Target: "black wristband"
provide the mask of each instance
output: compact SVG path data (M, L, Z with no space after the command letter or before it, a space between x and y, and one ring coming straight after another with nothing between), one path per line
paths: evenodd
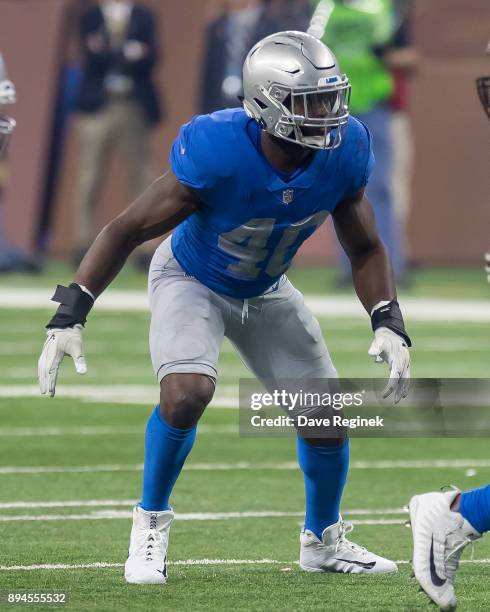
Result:
M372 327L373 331L381 327L386 327L397 334L404 339L408 347L412 346L411 340L406 331L402 314L397 301L393 299L391 302L377 309L372 313L371 318Z
M63 328L72 327L77 324L84 325L88 314L93 306L94 300L89 294L82 290L80 286L76 283L72 283L67 287L58 285L51 301L61 303L55 314L46 326L48 328Z

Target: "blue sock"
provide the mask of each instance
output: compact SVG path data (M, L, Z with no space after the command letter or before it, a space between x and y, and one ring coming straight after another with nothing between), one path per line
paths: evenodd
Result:
M297 450L298 462L304 475L306 504L305 528L311 531L320 539L325 528L337 522L339 518L341 498L345 484L349 465L349 442L348 438L342 445L327 447L316 447L306 442L298 434L297 441Z
M158 404L147 423L145 438L145 455L143 481L143 493L140 505L144 510L153 511L159 511L169 509L169 498L174 485L182 469L184 463L194 443L196 435L196 426L189 429L178 429L167 424L160 415L160 408Z
M484 487L461 493L459 511L464 518L481 534L490 530L490 484Z

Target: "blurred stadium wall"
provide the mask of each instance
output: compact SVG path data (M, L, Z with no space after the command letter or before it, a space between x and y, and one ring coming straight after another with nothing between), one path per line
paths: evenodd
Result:
M490 71L490 61L483 55L489 37L490 3L485 0L415 0L414 37L420 60L413 80L411 109L414 129L415 155L412 202L409 219L410 258L421 264L479 264L490 239L490 174L489 170L490 128L478 101L475 89L475 78ZM16 83L19 101L14 113L18 123L10 154L11 167L9 184L3 208L5 230L11 243L34 251L44 191L58 75L62 63L77 45L77 34L72 11L74 5L86 5L90 0L0 0L0 47L7 60L11 77ZM188 120L195 111L200 71L203 28L213 3L196 0L175 3L168 0L144 0L160 17L160 28L162 61L157 72L157 81L165 101L168 119L154 133L153 146L156 173L166 170L168 150L180 124ZM77 171L77 149L76 118L72 118L62 160L62 166L53 204L55 208L50 245L52 254L63 255L69 252L71 243L70 203ZM110 169L98 221L100 226L126 204L124 165L115 160ZM303 261L326 260L333 257L331 228L327 225L302 251Z

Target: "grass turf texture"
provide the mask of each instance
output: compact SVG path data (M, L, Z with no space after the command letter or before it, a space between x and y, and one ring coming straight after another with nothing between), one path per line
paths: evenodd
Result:
M418 593L408 564L401 564L397 576L376 577L305 574L296 565L303 498L302 474L296 469L277 469L277 465L296 461L293 439L242 439L234 432L238 419L235 410L212 408L203 416L201 433L171 500L178 513L267 511L294 512L293 516L176 521L171 530L170 561L210 559L274 560L279 563L247 565L170 565L170 581L164 588L127 586L122 579L122 568L16 571L0 571L0 591L70 592L69 610L377 610L431 610L426 597ZM0 504L23 501L34 502L108 500L130 500L139 497L141 476L136 466L142 462L144 425L152 407L150 403L124 404L61 398L20 398L0 399L0 466L62 466L128 465L127 470L107 472L0 474ZM357 524L352 539L392 559L409 561L411 533L401 524L405 517L398 511L413 493L453 483L466 489L490 482L490 467L476 467L472 473L464 467L364 469L355 466L360 461L423 461L463 459L488 460L488 440L356 440L352 440L352 468L343 502L346 520L395 520L395 524ZM58 521L0 521L0 565L124 563L127 550L130 506L0 508L0 519L17 516L59 516ZM63 363L59 381L66 386L155 385L147 349L147 316L143 314L93 313L85 334L89 372L85 379L76 375L70 362ZM490 351L488 324L410 323L409 328L414 341L413 376L487 377ZM0 311L0 387L35 385L37 355L42 344L46 310ZM385 376L385 368L371 363L366 353L371 336L368 322L327 319L320 321L334 361L341 376ZM456 580L461 611L488 610L488 564L463 564ZM434 272L430 281L419 276L411 291L426 285L426 296L483 297L488 288L471 272L450 279ZM228 396L246 371L227 343L221 356L219 392ZM305 291L322 291L317 271L304 271L295 281ZM484 539L475 548L475 559L490 559L490 539ZM130 272L119 286L144 287L144 279ZM54 427L65 429L65 435L21 435L24 428L40 433ZM94 519L101 512L123 512L123 518ZM70 516L92 514L93 520L61 520ZM39 284L54 284L54 275L38 278ZM78 428L99 428L99 433L78 433ZM190 469L197 464L213 464L206 469ZM13 285L16 277L7 277L3 284ZM238 469L238 462L248 462L248 469Z

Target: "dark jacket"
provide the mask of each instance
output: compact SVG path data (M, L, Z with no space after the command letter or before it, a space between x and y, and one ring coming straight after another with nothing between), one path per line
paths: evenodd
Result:
M200 97L199 111L204 114L212 112L226 107L229 103L222 91L222 85L225 74L227 59L226 41L227 15L219 18L208 26L205 36L205 44ZM246 51L248 51L258 41L277 30L275 21L269 19L267 14L264 10L251 32ZM239 106L241 102L237 99L233 106ZM246 60L244 54L242 61Z
M142 107L149 124L154 124L160 121L162 115L159 101L155 87L151 77L152 69L157 60L157 49L155 31L155 19L151 11L140 5L135 4L131 13L125 40L133 40L146 44L149 49L148 55L138 61L128 62L123 55L122 49L114 50L110 48L108 34L102 10L98 6L90 9L82 15L80 23L80 34L83 59L82 74L78 103L78 110L86 113L94 113L104 106L107 95L104 86L104 79L116 64L121 73L132 78L134 82L134 88L131 95ZM99 53L92 52L87 46L86 42L88 35L101 33L106 40L106 48Z
M222 91L222 85L225 74L227 59L226 39L227 33L227 18L226 14L209 24L205 34L204 55L200 93L199 112L206 114L225 107L231 102L224 95ZM308 1L287 0L282 3L279 10L268 9L266 5L263 9L255 26L251 31L243 61L249 49L262 38L279 31L294 29L295 30L307 30L312 11L312 7ZM241 105L238 99L231 105L236 106Z

